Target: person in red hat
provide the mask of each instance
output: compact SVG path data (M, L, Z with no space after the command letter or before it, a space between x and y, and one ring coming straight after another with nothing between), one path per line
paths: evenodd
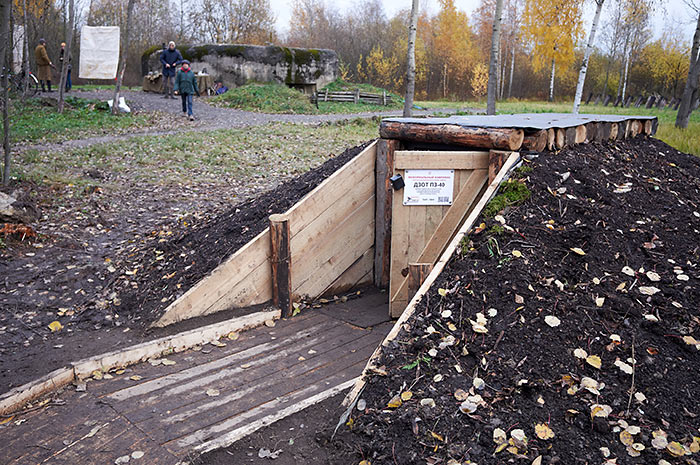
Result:
M190 62L187 60L183 60L181 68L177 72L175 80L174 89L175 93L181 95L182 103L183 115L189 118L190 122L194 120L192 104L193 106L193 94L197 94L199 97L199 93L196 76L190 67Z

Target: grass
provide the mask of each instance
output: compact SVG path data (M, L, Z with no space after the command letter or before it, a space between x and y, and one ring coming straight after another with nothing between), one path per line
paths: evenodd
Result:
M661 110L656 108L649 109L643 108L616 108L612 106L606 106L600 105L581 105L581 113L655 116L659 117L659 127L656 137L681 151L700 156L700 111L696 111L691 115L689 127L685 130L675 128L676 111L666 108ZM552 102L509 100L497 103L497 111L504 114L517 113L547 113L551 112L562 113L571 112L572 102ZM431 109L436 108L443 108L481 110L485 109L485 102L464 102L435 101L431 102L415 102L418 106Z
M223 94L209 99L209 102L215 105L249 111L255 111L264 113L287 114L314 114L316 110L307 96L300 92L284 85L251 83L240 87L234 88Z
M127 114L116 116L110 114L106 103L95 100L70 97L66 97L67 104L63 114L59 114L54 106L47 104L45 100L39 99L29 99L25 103L15 102L10 115L11 132L12 142L58 142L83 137L90 134L122 131L147 126L152 122L153 115L141 114Z
M141 136L113 143L99 144L63 152L57 157L54 153L31 150L21 153L15 166L18 177L38 182L81 185L89 185L94 181L83 176L85 171L94 169L104 173L112 173L113 177L143 184L188 184L201 183L218 184L232 182L269 184L277 178L297 175L324 162L333 154L341 153L346 148L377 137L378 120L355 120L317 125L287 124L278 123L241 129L232 129L201 132L185 132L167 137Z
M347 113L347 114L384 111L401 108L401 101L399 95L388 93L393 99L393 103L387 106L361 103L319 102L318 108L310 102L309 97L296 90L280 84L273 84L252 83L230 90L224 94L209 99L210 103L217 106L264 113L281 114L328 114ZM362 91L382 94L383 89L367 84L352 84L337 80L325 87L330 91L353 90L358 89Z

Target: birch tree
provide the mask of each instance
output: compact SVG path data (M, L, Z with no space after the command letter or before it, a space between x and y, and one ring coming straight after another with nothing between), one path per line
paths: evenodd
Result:
M596 10L592 24L586 48L584 54L584 59L579 74L573 106L573 114L578 114L580 105L590 57L594 47L596 33L604 1L605 0L594 0L596 4Z
M119 115L119 104L120 92L127 61L127 52L130 41L131 30L133 18L133 13L136 1L137 0L128 0L127 11L127 15L125 29L121 42L120 53L120 59L117 74L117 78L113 97L112 114Z
M502 17L503 4L503 0L496 0L496 4L494 18L493 22L491 50L489 68L489 73L487 95L487 115L494 115L496 111L496 95L498 90L499 59L500 37L500 33Z
M536 73L543 70L546 66L550 66L549 95L550 102L554 99L554 91L555 77L557 64L563 68L568 66L574 61L574 47L582 35L581 5L578 0L526 0L523 22L523 37L531 45L532 65Z
M683 129L687 128L689 122L689 118L692 111L694 102L700 97L699 93L700 77L700 7L697 11L698 16L696 29L694 35L691 50L689 71L680 105L678 111L675 126Z
M403 113L403 117L411 117L415 91L416 60L415 57L416 34L418 18L419 0L413 0L409 28L409 32L407 54L406 92Z

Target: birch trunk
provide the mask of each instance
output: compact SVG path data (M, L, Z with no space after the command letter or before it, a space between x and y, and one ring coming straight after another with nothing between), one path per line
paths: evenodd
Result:
M552 66L551 71L550 84L549 101L552 102L554 98L554 92L555 72L555 61L556 60L552 59Z
M496 111L496 96L498 88L498 74L499 72L498 57L500 42L500 32L502 16L503 0L496 0L496 7L494 17L492 32L492 42L489 69L488 83L487 88L487 115L493 115Z
M676 127L684 129L688 126L690 115L693 110L693 105L700 93L698 88L700 79L700 10L698 14L697 26L694 34L690 60L690 66L686 83L679 107L675 124Z
M419 0L413 0L410 20L407 57L407 83L404 106L403 113L403 117L410 117L412 114L412 110L415 92L415 70L416 66L415 57L415 48L418 14L419 4Z
M510 74L509 79L508 92L507 96L510 100L512 93L513 75L514 71L515 51L515 45L511 53L511 59Z
M624 101L626 93L628 74L630 55L630 51L628 51L626 57L625 62L624 75L622 91L621 97L622 101Z
M580 70L573 107L573 114L578 114L581 102L584 85L586 77L589 60L594 47L595 36L604 0L596 0L596 10L591 29L586 49L584 53L584 59Z
M127 14L124 37L121 42L120 53L120 60L117 75L117 77L113 99L112 112L115 116L119 114L119 100L121 87L126 66L127 51L130 40L130 36L133 16L133 12L136 0L129 0L127 7Z
M71 61L70 59L72 51L72 44L74 28L74 0L70 0L69 5L69 29L66 41L66 46L63 59L59 84L59 95L57 109L58 113L63 113L65 104L64 97L65 89L67 78L68 70L71 65Z

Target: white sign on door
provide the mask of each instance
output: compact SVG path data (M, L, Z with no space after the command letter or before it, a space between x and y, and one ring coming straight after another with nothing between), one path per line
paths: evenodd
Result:
M451 205L453 201L454 175L454 170L405 170L404 177L405 183L403 201L403 205Z

